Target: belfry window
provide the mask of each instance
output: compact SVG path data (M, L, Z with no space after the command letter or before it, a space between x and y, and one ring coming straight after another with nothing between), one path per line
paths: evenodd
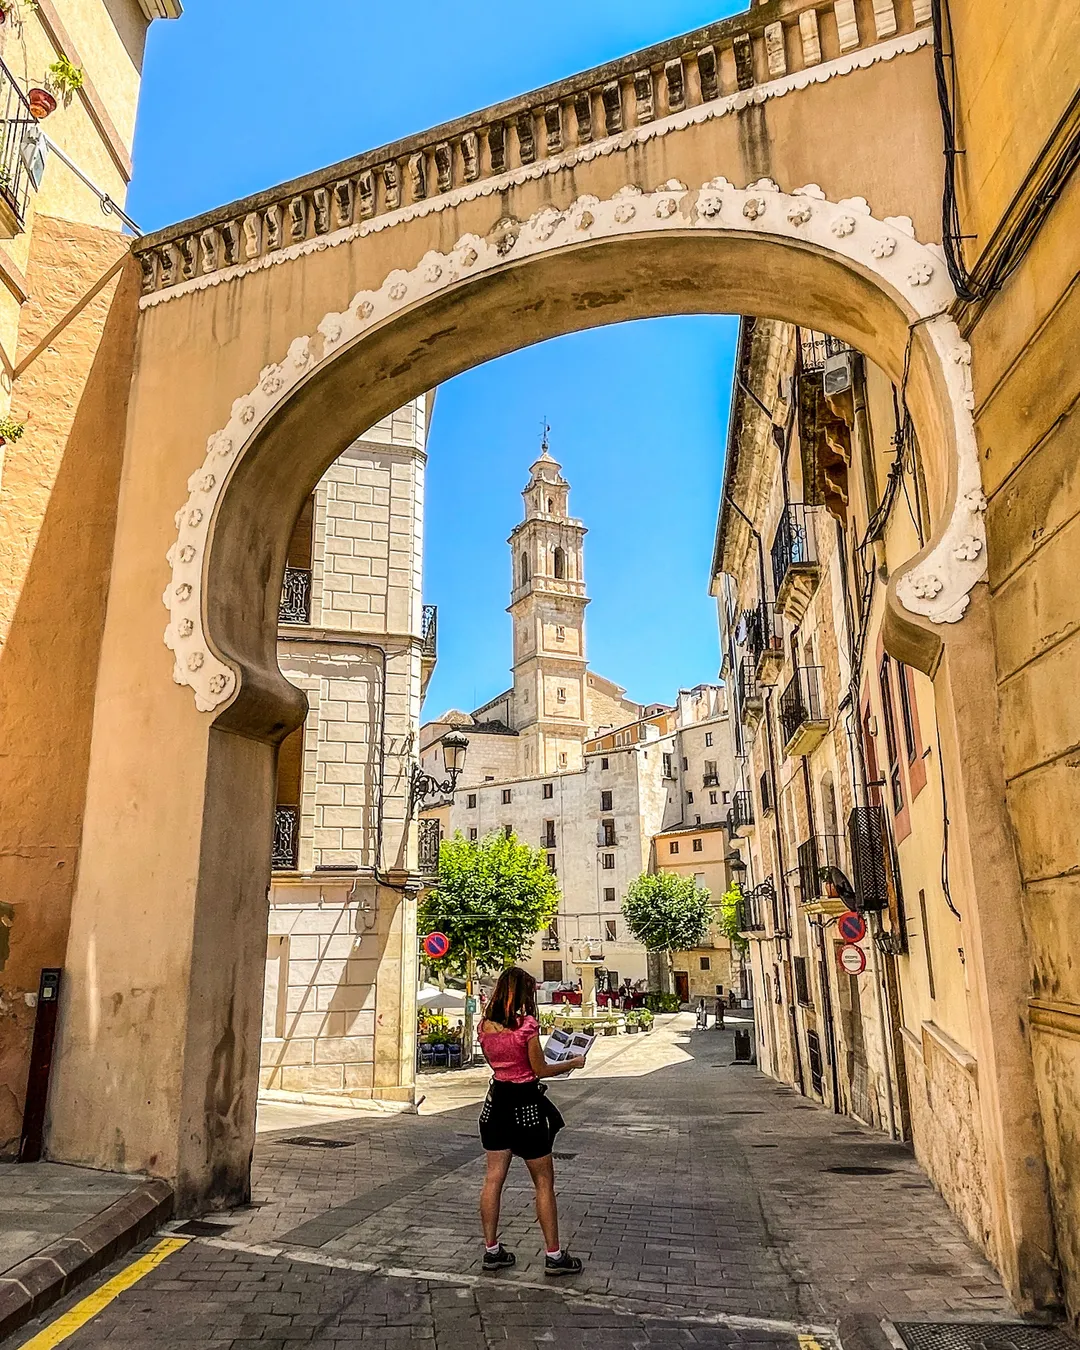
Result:
M567 574L566 569L566 557L565 552L561 546L556 546L554 553L554 577L557 579L565 579Z
M527 585L530 579L530 567L528 553L522 552L520 559L519 573L521 585Z

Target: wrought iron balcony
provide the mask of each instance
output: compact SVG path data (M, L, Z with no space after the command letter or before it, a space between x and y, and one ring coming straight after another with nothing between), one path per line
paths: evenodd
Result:
M851 879L856 895L856 906L861 909L880 910L888 906L888 864L887 860L888 836L884 807L876 805L855 807L848 817L848 843L851 862Z
M554 850L557 846L556 833L554 827L544 831L541 836L540 843L541 847L548 850Z
M277 805L275 809L274 832L271 857L272 870L296 871L298 866L299 836L299 807L295 805Z
M797 624L801 621L816 587L820 571L814 523L817 508L794 502L785 507L777 527L771 550L772 566L777 608Z
M291 567L286 567L278 615L279 624L309 624L311 619L311 589L312 575L310 570Z
M841 911L847 908L847 904L835 895L830 896L825 882L822 877L822 870L831 867L843 869L843 841L840 835L823 834L810 837L798 846L797 854L801 905L807 906L836 908Z
M418 823L418 869L421 875L428 877L437 877L439 868L439 857L441 838L441 824L437 818L421 818Z
M6 66L0 61L0 113L2 117L2 143L0 147L0 237L11 238L23 230L30 188L37 185L29 166L34 163L35 148L42 154L44 147L40 146L41 131L38 122L31 116L29 101ZM40 178L40 160L36 178Z
M756 677L761 684L776 684L783 661L783 626L781 618L772 602L762 601L752 608L744 611L740 619L737 639L746 649L754 664Z
M437 659L437 624L438 606L429 604L424 604L422 610L421 639L421 655L432 660Z
M756 725L760 719L763 712L763 691L756 672L756 664L747 656L740 660L738 667L738 695L741 720L746 724Z
M821 690L821 667L798 667L780 697L779 710L785 754L789 756L808 755L817 747L829 729L829 721L825 715Z
M738 921L739 931L743 933L764 933L767 928L766 916L768 912L768 901L759 888L755 888L744 894L738 905Z
M752 827L755 821L752 794L747 790L738 790L733 794L732 803L727 816L727 825L730 835L733 839L740 830Z
M545 935L542 939L541 946L543 951L558 951L562 948L558 936Z
M823 371L826 361L830 357L850 350L849 345L834 336L804 329L800 333L800 347L803 373L810 373Z

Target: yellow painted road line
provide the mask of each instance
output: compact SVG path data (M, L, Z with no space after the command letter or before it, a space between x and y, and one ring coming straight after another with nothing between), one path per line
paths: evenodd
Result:
M815 1336L803 1334L798 1336L800 1350L822 1350L822 1347Z
M22 1350L51 1350L61 1344L95 1317L122 1293L133 1286L175 1252L187 1245L188 1239L170 1238L159 1242L151 1251L140 1257L23 1345Z

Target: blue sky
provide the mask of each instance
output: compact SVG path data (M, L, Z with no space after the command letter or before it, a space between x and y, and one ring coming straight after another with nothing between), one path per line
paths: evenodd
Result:
M425 711L478 704L506 685L510 654L507 533L520 517L522 489L545 415L552 426L552 446L573 486L572 509L587 523L588 637L591 664L643 701L671 699L677 687L715 678L718 661L715 614L705 589L720 486L735 320L687 318L619 326L557 340L469 372L441 389L431 435L425 597L440 606L440 659ZM471 0L400 0L392 7L369 0L331 0L304 5L276 0L185 0L184 18L151 26L129 212L147 231L745 9L737 0L594 0L576 7L507 7Z

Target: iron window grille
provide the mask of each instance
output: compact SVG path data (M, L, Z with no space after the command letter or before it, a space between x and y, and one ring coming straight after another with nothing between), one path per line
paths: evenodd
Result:
M419 830L418 841L418 865L421 875L434 877L438 874L441 833L440 821L436 818L421 818L418 823Z
M851 881L855 891L857 908L867 910L882 910L888 905L887 832L884 808L878 805L856 806L848 817L848 839L852 873Z
M311 598L312 576L310 569L286 567L279 607L278 620L280 624L309 624L311 617Z
M797 1001L803 1006L812 1007L813 1003L809 985L807 961L805 957L795 955L793 962Z
M820 333L813 330L801 329L799 334L802 369L804 373L823 371L827 358L840 354L851 349L845 342L831 335Z
M299 822L299 807L295 805L277 805L275 809L274 830L271 858L272 869L279 870L296 871L298 866Z

